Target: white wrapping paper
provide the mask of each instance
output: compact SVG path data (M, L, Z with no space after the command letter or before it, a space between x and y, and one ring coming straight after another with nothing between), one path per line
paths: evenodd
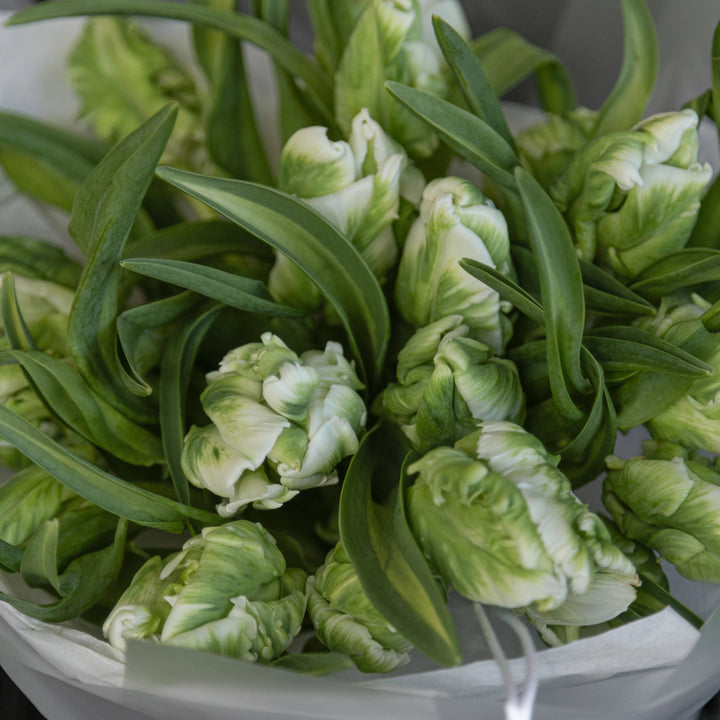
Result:
M352 670L330 678L312 678L187 650L145 643L131 643L125 665L119 654L81 624L50 625L27 618L0 602L0 664L49 720L172 720L182 716L196 720L288 720L295 718L357 719L414 718L418 720L503 719L504 687L467 603L454 607L467 663L455 669L437 669L420 656L403 670L386 677L369 677ZM534 717L538 720L598 720L602 719L669 720L691 717L720 686L720 615L714 614L699 634L670 609L605 634L555 649L539 649L540 688ZM16 28L0 28L0 109L27 113L69 128L75 125L76 106L62 76L64 57L80 27L80 21L69 20ZM665 66L673 61L670 42L674 25L686 32L692 22L705 42L701 49L677 51L675 58L693 57L671 73L670 84L660 84L664 108L672 108L709 84L707 50L717 11L713 3L695 0L692 13L673 10L679 3L655 2ZM544 24L550 45L570 64L579 85L587 74L587 93L598 89L592 84L608 70L597 63L589 71L584 56L575 67L566 55L578 38L569 30L573 22L586 27L588 3L560 0L545 5L563 22ZM63 216L45 213L0 185L0 233L21 232L56 240L62 236ZM697 612L706 618L720 599L717 587L690 583L673 576L672 591ZM187 55L187 33L184 25L154 22L151 27ZM527 7L527 3L496 3L495 18ZM510 662L514 676L521 681L525 670L522 657ZM509 655L519 654L513 637L501 636ZM628 457L638 444L632 437L620 452ZM511 109L515 126L528 116L516 108ZM268 142L272 143L273 122L263 120L259 127L268 129ZM255 72L270 72L256 53ZM270 95L261 99L269 111L274 101ZM2 589L15 578L0 578ZM585 499L594 503L592 489ZM265 80L255 87L267 88Z

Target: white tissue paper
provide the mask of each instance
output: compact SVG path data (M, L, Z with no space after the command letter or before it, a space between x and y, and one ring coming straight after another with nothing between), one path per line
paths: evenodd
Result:
M194 651L148 643L130 643L126 660L100 637L97 630L80 622L52 625L26 617L0 601L0 664L49 720L176 720L179 716L196 720L288 720L299 718L346 720L408 718L419 720L502 720L506 690L469 603L453 601L453 610L464 646L465 665L441 670L419 655L403 670L378 678L350 670L328 678L309 677ZM692 717L720 687L720 613L712 611L720 599L719 587L687 582L670 572L673 594L701 616L710 618L700 633L670 609L598 636L549 650L536 643L540 686L534 716L537 720L676 720ZM27 114L73 128L77 109L63 76L64 59L81 26L81 21L64 20L0 30L0 110ZM21 232L55 240L63 235L65 217L41 210L0 182L0 233ZM698 1L678 16L679 3L657 2L655 10L665 66L674 62L671 43L674 27L688 33L691 23L708 50L717 12L715 3ZM659 88L666 109L672 109L709 85L709 59L682 47L676 55L685 65L685 72L675 66L670 81ZM548 25L547 44L573 69L573 59L562 53L580 42L567 23L587 24L587 3L561 0L550 8L563 22ZM186 26L181 23L150 22L151 31L184 54L189 54ZM526 668L515 637L498 622L493 623L509 656L512 675L521 684ZM254 84L268 93L270 67L261 52L252 52L251 71L267 79ZM266 130L270 145L275 137L271 93L260 100L269 113L258 125ZM508 109L513 126L525 124L538 113L513 106ZM618 453L628 457L639 449L638 437L622 438ZM487 17L497 19L528 3L510 3ZM594 75L584 54L573 73L579 86L578 68ZM16 581L14 577L0 575L0 590L7 592ZM595 505L592 487L582 499Z

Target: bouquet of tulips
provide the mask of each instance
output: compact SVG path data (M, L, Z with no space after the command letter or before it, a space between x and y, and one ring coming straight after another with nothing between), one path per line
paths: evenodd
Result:
M53 0L14 15L9 24L91 15L68 60L67 74L81 103L83 135L19 115L0 112L0 167L19 192L67 214L72 251L27 235L0 235L0 461L18 472L0 488L0 569L50 594L45 603L3 592L0 600L44 622L89 619L121 653L131 641L168 644L319 675L356 666L363 672L389 672L407 663L414 649L444 666L463 660L447 593L524 616L545 643L555 646L673 607L698 628L703 622L672 595L660 558L691 580L720 583L720 464L709 455L720 451L720 185L698 157L698 124L703 116L716 120L720 73L714 65L713 88L679 108L644 116L659 65L653 23L643 0L622 0L626 54L616 84L598 112L577 106L570 78L557 58L504 29L471 40L459 3L422 0L307 0L316 42L309 57L288 40L288 0L258 0L242 13L234 0ZM246 43L261 47L273 60L278 97L279 158L265 151L242 52ZM162 17L190 23L197 66L185 69L130 16ZM538 123L513 135L498 98L533 74L544 115ZM641 457L613 455L618 434L642 426L650 433ZM603 512L591 512L574 491L604 474Z

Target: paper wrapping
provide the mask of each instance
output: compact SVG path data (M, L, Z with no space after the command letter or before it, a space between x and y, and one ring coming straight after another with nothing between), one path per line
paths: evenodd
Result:
M293 718L355 719L412 717L418 720L503 719L504 687L468 603L452 603L464 649L464 666L439 670L423 657L415 657L409 666L388 676L376 677L350 671L328 678L314 678L183 649L148 643L131 643L125 664L120 654L82 623L50 625L24 616L0 602L0 664L49 720L161 720L188 717L198 720L289 720ZM537 720L592 719L675 720L692 717L720 686L720 614L714 613L699 633L668 608L654 616L561 648L543 649L538 642L540 687L534 716ZM62 75L63 60L82 22L65 20L18 28L0 28L0 109L26 113L74 128L77 109ZM670 80L659 87L664 109L672 108L709 85L708 59L684 46L673 53L667 41L679 27L685 34L692 23L708 49L717 11L714 3L696 0L692 12L679 13L671 2L657 2L654 7L665 65L674 67ZM549 36L533 40L558 51L587 95L597 94L599 78L606 82L607 66L589 61L588 44L582 42L583 57L575 65L566 55L580 41L570 28L588 26L587 3L557 0L547 15L561 20L535 26ZM45 212L0 184L0 216L4 234L19 231L57 241L63 237L65 217ZM692 583L672 574L672 591L701 616L708 617L720 598L718 587ZM474 6L474 13L494 12L489 21L527 19L527 3L509 2ZM188 56L187 32L183 24L152 22L151 30ZM258 98L268 115L259 123L274 154L273 96ZM252 68L266 78L272 71L260 53L253 53ZM627 457L638 448L638 435L622 440L617 452ZM519 655L516 641L495 624L508 655ZM521 108L508 108L515 128L534 116ZM524 677L524 660L519 657L509 663L518 682ZM598 486L583 492L583 500L595 505ZM2 589L17 582L15 577L0 577ZM596 23L618 23L609 11ZM265 81L254 84L265 92L271 83Z

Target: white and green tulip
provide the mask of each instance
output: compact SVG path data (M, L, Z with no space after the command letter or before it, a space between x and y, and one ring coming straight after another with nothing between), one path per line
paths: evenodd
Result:
M655 439L675 442L690 448L697 448L716 453L720 452L720 341L717 334L705 330L701 318L711 305L695 293L688 298L681 294L665 297L662 301L658 313L654 318L641 321L640 326L681 347L685 347L714 368L713 375L694 379L685 394L666 405L662 410L646 421L646 425Z
M633 278L661 257L683 248L695 223L701 196L712 175L709 164L697 162L697 114L691 109L649 117L627 132L612 133L593 140L578 150L563 172L550 187L550 192L574 231L577 249L585 259L605 264L621 277Z
M212 424L204 427L193 426L186 437L182 457L183 468L190 482L223 498L217 512L229 518L249 504L266 509L277 508L304 489L337 483L336 465L344 458L356 452L367 415L364 403L357 391L363 386L337 343L329 342L324 351L310 351L298 356L273 334L265 333L260 343L252 343L230 351L221 362L219 371L208 375L209 383L200 400Z
M318 637L331 651L349 655L360 670L366 672L389 672L407 663L412 645L386 621L370 602L350 561L340 542L327 556L324 563L308 581L308 611Z
M496 357L488 346L468 336L470 331L460 315L450 315L416 331L398 355L397 382L389 385L382 395L383 408L390 418L399 424L417 451L424 452L439 445L450 445L473 430L482 420L502 420L521 421L524 414L524 396L517 369L511 360Z
M636 574L631 562L613 545L603 522L573 495L568 479L557 469L557 458L549 454L537 439L512 422L494 421L482 423L479 429L450 447L435 448L408 468L419 476L408 492L408 507L411 526L420 544L443 578L464 596L475 601L524 610L538 624L589 625L607 621L625 610L635 598Z
M306 607L305 585L307 574L298 568L288 568L272 536L258 524L240 520L222 526L209 528L186 542L182 550L163 561L156 555L141 568L108 617L103 627L104 634L115 647L124 650L128 639L148 639L173 645L199 649L254 662L268 662L284 652L299 632Z
M278 171L278 185L280 189L296 195L330 222L360 253L378 278L382 280L397 261L397 247L391 225L397 217L401 197L413 203L418 202L424 181L419 171L410 165L403 148L390 138L364 109L353 120L348 142L342 140L332 141L327 137L327 129L317 126L300 129L288 141L282 151ZM294 263L283 255L278 255L269 279L270 292L277 300L310 311L316 310L324 304L320 291Z
M720 473L717 464L699 455L689 455L681 446L664 442L649 442L644 444L644 456L625 460L612 456L607 461L609 471L603 487L603 502L624 535L653 549L661 556L673 564L681 574L693 580L720 583Z
M463 258L469 258L509 273L509 242L507 224L501 212L470 182L455 176L431 181L424 190L419 216L410 229L400 261L395 289L396 305L406 321L419 328L451 315L460 315L474 337L498 352L502 350L510 334L510 323L505 314L510 309L492 289L463 270L458 261Z

